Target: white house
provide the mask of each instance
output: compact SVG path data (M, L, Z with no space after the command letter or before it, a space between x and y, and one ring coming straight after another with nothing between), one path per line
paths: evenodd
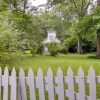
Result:
M53 42L60 43L60 41L57 37L57 34L55 30L51 29L47 31L48 35L47 33L47 37L43 42L43 44L47 44ZM44 51L47 52L48 50L48 49L45 45Z

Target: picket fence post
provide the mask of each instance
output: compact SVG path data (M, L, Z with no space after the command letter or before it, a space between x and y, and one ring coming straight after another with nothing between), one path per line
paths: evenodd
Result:
M7 66L4 71L3 84L4 88L3 86L3 100L8 100L8 78L9 74Z
M57 77L58 89L58 100L64 100L64 91L63 78L63 73L61 69L60 68L59 66L57 73Z
M16 99L17 95L17 89L16 76L16 72L14 67L11 74L11 100L18 100Z
M48 96L49 100L55 100L54 97L54 85L53 74L51 68L49 68L47 74L48 86L48 92L49 98Z
M21 100L27 100L26 88L25 75L23 69L21 67L19 74L19 81L21 89L21 98L22 96Z
M28 80L29 84L28 82L29 86L30 96L30 100L36 100L35 87L34 74L32 70L33 69L29 69L28 74Z
M89 74L89 82L90 94L90 100L96 100L96 86L95 73L93 67L90 67Z
M85 88L84 75L83 69L80 67L78 71L78 81L79 93L79 98L77 99L81 100L85 100Z
M40 67L37 74L38 78L38 86L39 96L39 100L45 100L45 93L44 86L43 73Z
M75 100L74 89L74 79L73 81L74 77L73 79L73 73L71 68L69 68L67 73L68 83L68 94L69 100Z

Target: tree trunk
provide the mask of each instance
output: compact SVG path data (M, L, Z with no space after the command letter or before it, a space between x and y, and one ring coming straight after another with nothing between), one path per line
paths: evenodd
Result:
M97 34L97 48L96 57L99 58L100 58L100 34Z
M82 36L78 36L78 48L77 52L78 54L82 54L83 53L82 50Z
M100 0L97 0L97 6L100 6Z
M96 57L99 58L100 58L100 35L97 31L97 48ZM97 6L100 6L100 0L97 0Z

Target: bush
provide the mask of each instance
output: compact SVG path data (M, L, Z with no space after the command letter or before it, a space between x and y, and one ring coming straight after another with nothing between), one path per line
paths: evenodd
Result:
M42 44L38 44L30 43L30 47L31 51L30 51L33 56L37 54L38 54L42 55L43 53L44 45Z
M55 56L58 55L59 49L59 44L54 42L47 44L47 46L51 56Z
M77 51L77 38L74 36L67 38L64 42L67 46L68 44L68 52L69 52L73 53Z
M23 57L21 52L10 52L12 53L6 52L2 52L4 53L0 54L0 63L1 61L0 66L3 67L4 67L8 65L8 66L12 67L14 62L21 60L22 60Z
M92 41L89 41L85 39L83 39L83 43L82 50L83 48L83 53L95 52L96 50L96 45L95 39L92 43ZM95 43L93 43L94 41Z
M36 50L37 46L36 44L30 44L30 50L31 48L30 52L32 55L32 56L36 55L37 49Z
M38 54L42 55L43 53L44 45L43 44L39 44L38 46L37 44L37 54Z
M60 53L66 54L67 52L68 54L68 44L67 46L64 42L62 45L61 43L60 49Z

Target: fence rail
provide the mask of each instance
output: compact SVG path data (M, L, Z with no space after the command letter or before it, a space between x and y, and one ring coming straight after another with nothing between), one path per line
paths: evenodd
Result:
M68 100L97 100L96 95L96 84L99 83L100 83L100 76L95 76L95 72L93 68L91 66L89 71L88 73L88 76L84 76L84 72L80 66L78 73L78 75L77 76L73 76L73 72L70 67L67 72L66 76L64 76L62 70L59 68L58 67L57 76L53 76L53 73L51 69L49 67L46 78L43 75L43 73L40 67L37 73L37 77L35 77L33 72L32 69L29 69L28 73L28 77L25 77L25 74L23 69L21 68L19 72L19 77L16 77L16 71L14 68L12 71L11 76L9 76L9 72L7 67L6 66L4 73L4 75L2 75L2 69L0 69L0 95L1 99L0 100L8 100L9 91L10 93L10 100L28 100L27 97L27 91L26 86L30 87L29 88L30 98L30 100L36 100L36 88L38 89L39 99L40 100L46 100L45 97L45 93L47 90L48 94L48 100L56 100L55 98L55 94L58 94L58 100L65 100L65 97L68 97ZM86 83L89 84L89 96L86 96L85 89L85 85ZM78 83L78 93L76 93L74 88L76 83L77 85ZM66 90L65 85L69 86L68 87ZM9 89L9 85L10 87L10 92Z

